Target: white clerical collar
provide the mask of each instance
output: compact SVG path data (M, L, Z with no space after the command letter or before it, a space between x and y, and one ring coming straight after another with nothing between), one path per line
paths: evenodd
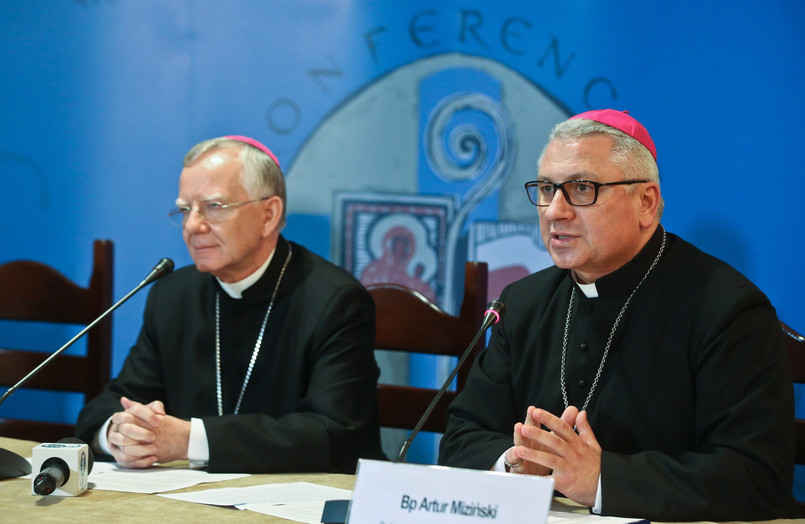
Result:
M232 298L238 299L242 298L242 292L252 285L263 276L274 255L275 248L263 264L253 273L240 281L232 283L225 283L216 277L223 290Z
M576 282L582 292L584 293L587 298L597 298L599 295L595 283L587 284L583 284Z
M596 298L599 296L595 282L587 284L579 282L579 278L575 273L575 271L571 271L571 276L573 280L578 286L580 290L584 293L587 298Z

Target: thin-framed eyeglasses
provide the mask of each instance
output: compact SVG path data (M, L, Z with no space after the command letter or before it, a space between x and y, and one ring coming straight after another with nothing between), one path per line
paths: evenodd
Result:
M595 204L601 187L619 185L627 185L650 182L650 180L627 180L614 182L602 183L586 180L573 180L560 183L556 183L544 180L537 180L525 183L525 187L529 200L534 206L545 207L551 203L558 190L562 192L567 202L573 206L589 206Z
M260 198L236 203L225 204L218 201L208 201L199 203L197 209L190 206L181 206L174 209L168 213L168 217L175 226L179 227L183 227L190 215L194 210L198 213L200 218L207 223L211 224L225 221L233 210L241 206L251 203L267 200L272 197L268 196Z

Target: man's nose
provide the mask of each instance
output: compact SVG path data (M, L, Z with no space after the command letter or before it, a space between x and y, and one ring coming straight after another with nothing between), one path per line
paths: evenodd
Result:
M201 213L199 209L193 208L187 215L184 220L183 227L186 231L190 232L194 232L204 229L202 228L208 227L206 221Z
M574 212L573 206L571 206L563 190L559 190L554 195L549 205L543 208L545 219L554 220L564 218L569 218L573 216Z

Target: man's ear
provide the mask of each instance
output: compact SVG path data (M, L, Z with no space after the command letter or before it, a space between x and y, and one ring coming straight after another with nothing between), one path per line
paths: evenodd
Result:
M654 223L661 200L661 195L659 185L653 182L644 184L640 196L640 226L645 229L649 227Z
M281 198L277 196L272 196L264 202L264 234L268 235L278 230L284 208Z

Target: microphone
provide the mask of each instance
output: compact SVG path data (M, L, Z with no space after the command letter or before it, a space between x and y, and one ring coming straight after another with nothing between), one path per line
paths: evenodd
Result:
M70 470L69 466L64 460L59 457L51 457L44 461L41 466L41 472L34 478L32 490L35 494L44 495L50 495L58 488L64 485L70 476Z
M482 324L475 336L467 348L458 361L450 375L436 394L427 409L419 420L409 436L404 442L394 463L403 462L411 443L427 420L438 402L452 382L461 367L477 343L480 338L490 326L500 321L505 312L505 304L497 300L491 300L488 305Z
M156 265L132 294L141 288L155 281L172 272L174 268L174 262L169 258L162 258Z
M11 394L22 386L91 329L145 286L172 272L174 264L170 258L162 258L141 283L139 284L126 295L83 329L63 346L43 361L24 377L6 391L0 398L1 405ZM12 477L31 473L26 461L14 453L0 448L0 480Z
M32 493L39 495L49 495L55 493L59 495L76 496L86 491L88 484L87 480L94 463L94 456L90 447L84 442L76 438L62 438L57 443L47 444L42 444L34 448L32 452L32 462L34 471L38 469L39 473L32 479Z

